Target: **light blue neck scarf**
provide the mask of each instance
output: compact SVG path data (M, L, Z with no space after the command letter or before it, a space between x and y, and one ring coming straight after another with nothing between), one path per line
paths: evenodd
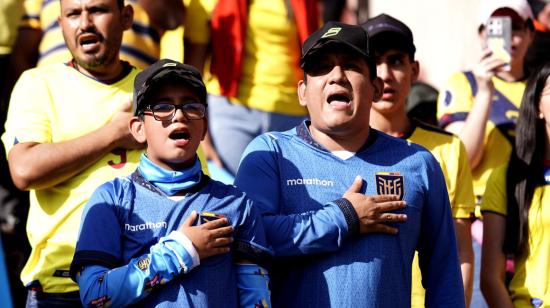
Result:
M138 169L142 176L148 181L158 188L168 196L172 196L181 191L192 187L200 182L202 175L200 160L197 158L193 166L190 167L183 170L173 171L164 169L158 166L150 160L148 158L144 153L142 153L140 162Z

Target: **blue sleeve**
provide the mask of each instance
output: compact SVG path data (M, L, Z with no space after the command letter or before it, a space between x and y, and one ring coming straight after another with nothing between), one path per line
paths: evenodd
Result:
M122 228L116 204L121 204L122 200L117 195L119 182L110 182L99 187L94 193L85 206L81 220L81 224L75 254L70 270L72 278L79 284L81 298L83 305L93 307L108 303L114 306L123 306L133 303L146 296L152 288L171 280L179 274L186 273L194 266L192 257L178 241L176 236L171 235L161 238L158 243L151 246L148 253L125 262L121 252L121 232Z
M264 134L252 141L244 152L235 181L235 185L246 193L252 198L262 214L267 238L276 256L291 256L334 251L340 248L345 237L358 229L358 218L350 203L344 199L336 200L315 211L296 214L281 214L281 196L279 166L280 160L284 160L275 142L274 137L268 134Z
M242 199L243 204L242 207L243 210L236 225L238 226L234 237L235 241L233 245L235 258L237 261L244 260L266 267L268 267L272 258L273 253L266 237L266 233L264 227L264 222L258 210L253 204L252 200L246 197Z
M263 268L254 264L236 264L237 284L239 295L239 299L240 307L271 307L270 293L268 285L269 285L269 279L267 271Z
M186 273L190 270L192 262L191 257L182 246L169 237L162 237L160 242L152 246L149 253L132 259L128 264L111 269L102 265L96 265L90 262L86 265L82 265L76 275L76 280L79 285L81 300L85 307L96 307L108 304L117 307L125 306L136 302L148 295L153 288L159 287L175 278L178 274Z
M421 232L418 246L419 258L419 263L422 275L422 283L426 290L425 307L465 307L464 295L454 227L449 200L444 178L440 166L431 155L427 155L427 174L424 180L427 184L428 194L422 214Z

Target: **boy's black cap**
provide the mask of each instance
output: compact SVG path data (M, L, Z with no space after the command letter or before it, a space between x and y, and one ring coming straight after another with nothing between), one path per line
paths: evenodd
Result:
M180 62L168 59L161 59L154 63L136 75L134 82L133 105L134 114L137 115L144 107L144 100L145 94L152 88L150 87L162 79L169 76L178 79L195 90L199 97L201 103L207 105L206 97L207 93L206 88L200 73L195 67L180 63Z
M414 43L413 36L412 32L409 27L399 20L389 15L385 14L381 14L368 20L361 25L367 32L370 38L373 39L377 36L381 34L392 34L398 36L400 40L395 43L407 49L408 52L414 54L416 50Z
M301 68L304 69L310 56L323 47L332 43L337 43L346 45L365 58L368 62L370 58L369 53L369 41L367 33L359 26L355 25L351 25L339 22L329 21L324 26L313 33L306 39L302 47L302 55L300 63Z

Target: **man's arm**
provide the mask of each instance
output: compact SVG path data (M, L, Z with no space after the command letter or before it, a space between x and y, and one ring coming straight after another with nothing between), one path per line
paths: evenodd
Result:
M424 152L424 156L427 168L424 177L424 182L427 188L427 193L422 213L419 239L417 249L419 253L419 263L422 275L423 284L426 290L425 307L465 307L464 291L462 282L455 234L450 205L444 177L439 165L430 153Z
M128 128L129 120L132 116L130 103L127 103L113 118L107 125L95 131L72 140L56 143L41 143L25 142L14 145L8 155L8 161L13 181L18 188L23 190L34 189L40 189L54 186L72 177L87 168L103 156L116 148L129 149L136 149L144 147L132 137Z

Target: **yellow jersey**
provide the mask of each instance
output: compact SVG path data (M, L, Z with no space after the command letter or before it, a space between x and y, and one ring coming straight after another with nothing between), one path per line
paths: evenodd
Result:
M547 167L546 178L546 185L537 187L534 192L533 198L528 215L528 231L529 237L527 246L528 255L514 259L515 272L509 286L510 295L515 307L546 307L550 305L550 231L550 187L550 167ZM508 164L495 169L489 179L481 207L482 212L490 212L506 216L507 212L506 174Z
M462 142L457 136L420 122L412 122L415 127L412 133L407 139L424 147L430 151L439 163L443 172L449 196L453 218L457 218L468 219L475 208L475 199L473 191L473 182L466 151ZM415 253L412 270L411 307L424 307L425 291L421 283L422 276L418 263L418 253Z
M519 108L525 87L525 81L507 82L497 77L492 78L495 88L490 115L486 126L483 157L480 163L472 172L474 183L474 192L477 197L482 197L488 177L494 169L508 161L512 148L512 144L515 134L515 125L519 112ZM442 127L456 121L465 121L467 116L473 105L477 86L472 72L461 72L453 75L440 93L438 100L438 117Z
M120 109L122 104L132 100L133 82L138 69L132 68L125 78L109 86L87 76L63 63L31 69L24 72L14 87L10 103L6 124L6 133L1 137L8 154L14 144L21 142L54 143L70 140L92 132L107 124ZM22 281L27 287L40 286L44 292L63 293L79 290L77 286L67 275L74 253L83 205L98 186L111 179L129 174L136 169L141 151L115 150L100 159L83 171L66 181L49 188L30 191L30 206L27 227L27 233L32 249L31 254L21 274Z

